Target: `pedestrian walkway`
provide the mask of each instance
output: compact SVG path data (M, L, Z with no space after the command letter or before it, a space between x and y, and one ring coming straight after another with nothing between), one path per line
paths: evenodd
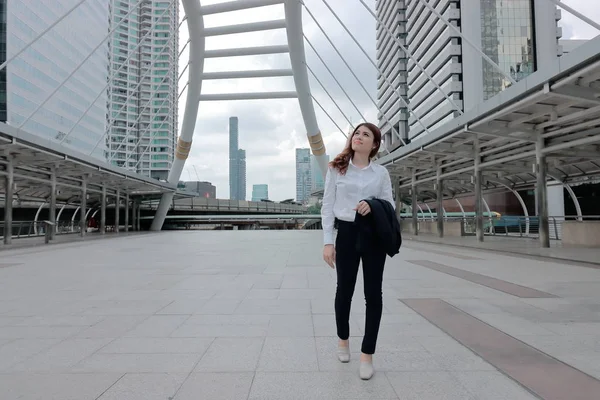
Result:
M562 241L552 240L550 248L541 248L538 238L513 237L497 236L485 236L483 242L478 242L476 236L454 237L445 236L444 239L434 235L424 234L416 236L406 233L402 233L405 239L410 241L421 242L463 247L505 253L554 259L560 262L579 262L583 263L596 264L600 267L600 248L563 246Z
M471 249L443 247L406 241L399 255L387 261L384 286L384 313L374 363L377 372L369 382L358 377L358 363L365 308L360 276L351 315L351 363L338 363L335 353L337 343L333 310L335 274L321 259L322 231L185 231L138 235L40 247L29 253L25 248L0 252L0 399L127 400L347 399L391 400L596 399L600 397L600 269Z

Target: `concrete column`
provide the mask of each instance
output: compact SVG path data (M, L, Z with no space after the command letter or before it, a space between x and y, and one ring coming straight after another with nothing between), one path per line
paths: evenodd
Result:
M412 212L412 219L413 233L416 237L418 234L418 209L417 205L418 199L417 193L416 174L416 170L413 170L412 175L412 188L411 186L412 202L411 206Z
M125 221L124 226L125 224L125 232L128 232L129 230L129 210L130 205L129 194L126 194L125 199L125 209L124 207L125 215Z
M119 233L120 217L120 190L117 189L116 193L115 206L115 213L114 220L115 230L114 228L115 233Z
M136 231L137 224L136 223L137 212L136 209L137 204L135 200L132 200L131 208L132 218L132 231Z
M103 236L106 232L106 204L107 200L106 193L106 187L104 183L102 186L101 202L101 206L100 227L100 232Z
M536 145L536 162L537 182L536 186L537 202L537 213L539 220L539 235L540 245L545 248L549 248L550 246L549 226L548 215L548 203L547 182L546 178L547 172L546 156L542 152L545 145L544 139L539 133Z
M486 65L490 69L490 64L484 60L480 52L468 43L462 40L462 56L463 82L463 110L467 111L475 107L483 102L483 66ZM481 1L461 0L461 25L460 30L478 49L482 49L481 33L482 35L481 12Z
M482 182L482 172L479 166L481 161L479 139L477 138L474 142L474 146L475 168L474 175L475 197L476 228L476 235L479 242L484 242L483 217L483 205Z
M536 71L544 71L551 68L559 62L557 57L558 49L557 26L556 20L557 8L555 4L547 0L533 0L534 11L535 43Z
M14 167L12 157L10 154L8 157L8 163L6 167L5 186L6 191L5 198L4 223L4 244L9 246L12 242L12 232L13 210L14 174Z
M49 210L49 221L54 224L50 229L50 240L54 239L58 228L56 225L56 198L57 194L56 175L56 168L53 166L51 176L51 190Z
M87 227L86 219L87 207L87 176L82 179L81 195L80 214L80 236L84 237L86 233Z
M401 213L402 205L400 193L399 181L397 177L393 177L392 179L393 181L393 185L396 213L397 218L399 218Z
M137 213L136 218L136 229L138 232L141 231L141 224L140 219L141 221L141 202L138 202L136 208Z
M441 177L442 172L442 168L438 166L437 173L437 208L437 226L438 236L443 239L444 233L444 220L443 197L443 181Z

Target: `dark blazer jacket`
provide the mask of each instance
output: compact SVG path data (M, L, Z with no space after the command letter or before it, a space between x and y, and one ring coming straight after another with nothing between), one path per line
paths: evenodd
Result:
M398 253L402 243L400 224L393 207L388 201L376 198L363 199L371 207L371 212L365 216L356 213L355 222L359 228L358 246L360 250L363 244L368 242L383 247L386 253L391 257Z

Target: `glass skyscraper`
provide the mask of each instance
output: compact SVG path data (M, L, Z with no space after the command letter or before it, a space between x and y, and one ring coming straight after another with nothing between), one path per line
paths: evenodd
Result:
M296 163L296 200L303 203L309 200L312 184L311 161L311 154L309 148L297 148L295 157Z
M106 124L106 106L107 102L106 87L108 71L108 44L105 38L109 30L109 7L104 0L87 0L80 5L73 12L12 61L0 75L0 120L14 126L21 126L27 132L41 137L49 143L62 142L66 146L102 159L105 155L105 145L103 140ZM35 39L37 35L61 17L76 4L78 0L0 0L2 15L0 46L0 62L6 61ZM79 69L79 65L93 50L99 46Z
M390 149L399 145L399 140L392 136L391 127L383 117L383 112L405 139L411 140L429 131L433 131L457 117L460 111L467 111L510 86L510 80L484 59L478 48L515 81L519 81L557 58L561 52L558 41L561 35L556 23L561 17L554 3L544 0L438 0L433 6L449 22L459 28L462 35L475 45L476 49L426 7L421 0L376 0L377 15L384 22L377 27L377 55L378 65L382 72L378 79L378 100L381 111L379 121L386 146ZM386 28L394 33L407 52L390 36ZM401 95L414 111L407 115L408 109L400 99ZM390 88L383 76L392 84L394 89ZM436 87L432 80L442 89L443 93ZM445 93L452 101L447 100Z
M482 31L481 40L483 52L488 56L516 81L523 79L535 71L535 63L533 27L533 5L531 0L481 0L481 17ZM486 100L500 92L510 85L510 81L489 63L483 62L483 81L484 99Z
M246 154L245 150L239 148L239 134L238 117L229 117L229 175L230 197L231 200L246 200Z
M177 137L178 121L177 99L178 95L178 1L171 5L168 1L144 0L138 7L135 0L110 0L110 20L113 27L122 22L113 34L110 41L110 61L112 76L110 80L108 107L109 129L107 158L113 164L153 178L166 180L173 163Z
M254 184L253 186L252 197L252 201L256 201L257 202L263 200L267 200L269 199L268 190L268 185L266 184Z

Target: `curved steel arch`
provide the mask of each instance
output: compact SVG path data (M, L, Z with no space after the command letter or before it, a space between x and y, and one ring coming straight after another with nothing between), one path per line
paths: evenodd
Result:
M302 0L289 0L284 3L285 13L286 29L290 58L297 95L307 134L308 139L312 153L316 158L324 178L327 170L326 148L320 131L318 125L311 93L305 56L302 22Z
M187 24L190 41L188 90L186 98L186 105L183 117L181 133L178 140L174 163L169 173L168 183L178 183L185 163L190 151L199 108L199 100L201 92L204 63L205 43L204 22L201 10L200 0L181 0ZM170 192L163 194L151 226L150 231L160 231L162 227L175 192Z
M175 159L168 178L168 183L177 183L180 177L191 148L194 130L197 118L201 93L205 54L205 34L204 23L201 6L201 0L182 0L183 9L187 23L190 41L189 72L187 99L183 119L181 132L178 140ZM328 169L326 154L326 148L318 125L310 88L304 48L302 20L302 0L285 0L284 4L285 14L285 22L291 66L298 99L311 150L317 161L324 178ZM151 232L161 230L169 208L175 193L171 192L162 194L161 200L150 228Z

